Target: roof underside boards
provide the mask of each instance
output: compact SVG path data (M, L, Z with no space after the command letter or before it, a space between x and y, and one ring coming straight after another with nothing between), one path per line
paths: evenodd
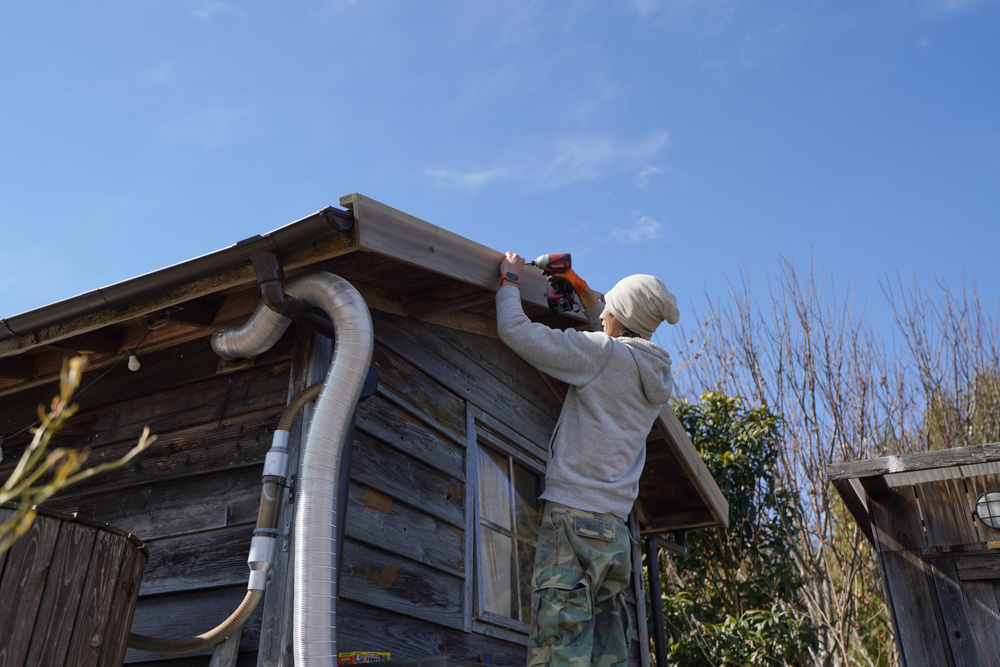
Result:
M65 357L78 353L89 354L88 378L119 362L127 351L142 341L140 358L155 356L157 351L209 336L218 325L245 319L260 302L254 269L249 261L248 245L263 243L281 257L288 278L303 271L326 270L345 278L361 292L370 308L486 336L496 337L494 297L498 284L497 269L502 254L356 193L340 200L353 214L354 228L303 241L295 225L316 225L317 215L329 219L329 209L277 230L297 243L291 247L277 247L268 234L218 252L224 259L206 256L101 290L114 293L124 285L134 294L134 299L108 307L83 308L85 295L24 314L19 321L43 321L45 327L0 341L0 395L37 404L51 394ZM666 532L728 524L728 505L688 437L671 411L665 410L649 438L646 472L640 483L640 506L645 532ZM550 314L544 295L548 286L540 270L528 266L522 275L522 297L528 317L556 328L579 327L585 323L580 313ZM216 272L177 285L178 276L188 275L191 263L208 259L219 260ZM60 312L72 314L66 320L51 317ZM10 425L0 424L0 435L8 434ZM334 211L338 219L352 214ZM232 248L242 248L237 260Z
M878 536L873 525L872 502L892 496L911 498L921 505L925 523L924 532L925 542L920 547L939 547L941 540L935 538L935 526L965 526L968 522L968 532L980 530L975 522L969 523L975 498L987 488L1000 488L1000 442L981 445L885 457L828 465L826 469L827 478L833 485L865 536L876 548L880 548ZM938 509L949 505L967 508L969 514L943 521L928 520ZM954 496L949 503L930 500ZM984 536L977 534L977 541L987 541Z

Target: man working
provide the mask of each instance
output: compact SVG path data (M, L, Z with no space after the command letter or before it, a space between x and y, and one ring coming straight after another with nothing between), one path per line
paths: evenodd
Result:
M502 341L534 367L570 385L550 443L550 456L545 477L544 505L532 580L532 618L528 652L528 667L544 665L627 665L630 624L623 596L631 575L631 543L626 521L638 492L638 483L645 459L645 439L672 390L671 362L668 354L648 340L662 320L675 324L679 317L675 298L658 278L640 274L623 279L606 295L606 306L572 270L560 275L571 280L593 331L557 330L530 321L523 312L517 281L525 263L519 255L508 252L500 266L501 286L496 295L498 333Z

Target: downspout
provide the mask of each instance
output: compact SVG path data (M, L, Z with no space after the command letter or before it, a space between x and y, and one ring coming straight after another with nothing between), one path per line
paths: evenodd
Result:
M338 526L342 523L344 509L338 501L337 486L343 464L343 456L353 416L368 374L374 341L371 319L363 298L346 280L328 273L318 272L296 277L283 286L285 294L306 305L315 307L329 316L336 334L331 366L317 400L302 452L296 495L299 504L295 517L293 640L295 664L304 666L337 664L336 623ZM232 359L256 355L272 347L291 323L289 319L262 303L246 323L221 329L212 336L212 348L223 358Z

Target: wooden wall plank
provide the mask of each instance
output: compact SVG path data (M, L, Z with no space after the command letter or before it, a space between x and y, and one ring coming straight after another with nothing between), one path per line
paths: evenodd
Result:
M463 579L439 572L413 562L350 540L345 540L343 561L341 569L341 597L420 619L423 623L432 623L460 630L464 628L462 603L464 584Z
M246 585L142 598L138 601L131 632L147 636L167 638L186 638L208 631L224 621L238 606L246 595ZM261 606L258 607L244 625L240 646L240 653L257 650L260 634ZM128 649L124 663L169 661L178 658L173 655L152 653ZM196 654L210 656L214 649L206 648ZM205 657L203 664L207 665L209 658Z
M427 423L441 429L444 433L460 442L465 440L465 402L455 395L426 373L406 361L377 340L373 354L372 365L377 371L379 379L379 393Z
M375 608L343 598L338 606L338 651L387 651L392 653L392 663L402 660L444 655L457 659L476 663L480 654L489 654L497 665L515 665L524 664L526 655L525 643L516 643L476 633L466 633L431 624L423 623L416 619Z
M374 395L359 405L357 416L357 427L372 436L432 465L438 469L460 480L464 478L464 446L442 436L402 409L378 395Z
M1000 553L991 553L987 554L955 555L955 561L959 577L963 580L990 579L1000 579Z
M916 549L924 547L926 542L916 497L911 487L901 487L892 490L890 496L875 498L869 498L868 505L876 540L877 547L880 552Z
M212 656L208 667L235 667L239 656L239 647L242 634L242 628L238 628L234 633L229 636L226 640L214 647Z
M916 485L916 491L923 515L926 532L927 546L932 547L974 544L980 541L978 533L973 523L972 509L965 488L965 480L957 478Z
M901 649L906 667L944 667L952 664L947 640L943 635L944 630L936 597L927 564L911 551L883 551L879 555L891 595L892 605L891 611L897 624Z
M166 537L221 528L255 521L260 494L261 466L197 476L189 479L176 479L157 484L128 488L90 496L75 501L80 515L114 525L120 529L135 534L147 543Z
M134 548L129 549L129 545L126 552L125 559L121 566L121 573L117 580L108 619L108 628L118 629L118 634L111 634L106 630L101 649L100 665L117 665L122 662L126 652L129 630L142 580L144 567L147 559L146 553Z
M423 326L449 344L473 362L526 400L542 409L553 421L557 419L561 409L562 400L556 397L539 372L522 359L501 341L466 332L425 323Z
M247 562L254 525L252 523L221 529L152 541L146 544L150 554L143 579L141 592L143 596L188 590L204 589L221 586L246 584L249 576Z
M99 496L120 494L123 499L135 491L161 483L184 483L182 479L218 471L230 471L234 475L242 474L236 470L256 466L259 470L282 408L275 407L231 417L221 421L182 428L164 434L126 467L119 469L112 474L99 475L59 495L48 507L71 513ZM87 465L114 460L125 454L135 443L131 440L93 449ZM130 506L137 509L146 505L144 500Z
M36 618L43 596L48 569L58 540L60 521L39 516L25 534L16 541L9 551L4 570L5 575L0 586L0 654L5 665L22 665L29 649Z
M977 656L977 650L954 560L950 556L926 561L932 574L944 624L945 636L948 640L955 667L983 667Z
M974 581L962 581L961 586L965 599L968 614L979 657L983 665L996 666L1000 661L1000 604L997 591L996 581L978 580Z
M464 524L464 489L462 483L416 459L410 457L357 430L352 453L352 477L358 482L364 484L461 528Z
M486 373L468 357L456 353L455 349L419 322L379 313L372 313L377 339L408 361L435 378L458 396L475 404L540 446L546 446L555 421L541 409L508 389L500 380Z
M348 501L347 520L345 530L348 537L458 576L465 574L464 531L416 510L369 486L352 484Z
M101 531L98 535L90 559L89 571L80 605L85 612L80 617L71 637L67 654L68 664L81 665L96 665L105 639L103 633L116 589L116 577L107 576L107 571L114 563L120 569L126 545L120 536Z
M63 665L74 625L65 621L75 617L88 571L90 559L83 555L91 553L98 531L94 528L63 521L50 566L49 582L41 600L34 633L26 659L26 665Z
M90 389L78 392L77 401L81 407L77 416L66 425L64 434L69 435L89 432L87 413L95 409L166 392L213 378L219 374L221 359L211 350L207 337L199 340L147 353L140 349L143 365L139 372L130 372L120 358L105 364L108 368L93 366L84 374L83 387L100 378ZM4 398L0 405L0 433L8 433L33 423L37 420L36 408L40 404L48 404L51 398L58 393L58 378L53 378L50 382ZM275 348L248 362L251 367L263 368L289 359L289 347L283 340Z
M119 443L135 444L144 426L148 425L153 433L166 432L201 424L219 424L237 415L284 405L285 396L283 388L287 381L289 362L278 362L255 374L254 370L217 377L150 396L110 404L75 415L53 441L53 445L79 448L92 447L92 462L99 462L111 456L102 451L101 445ZM5 466L0 466L0 470L13 465L29 439L26 434L8 449L5 442ZM146 454L169 450L169 443L154 443ZM131 465L141 466L143 457L139 457Z

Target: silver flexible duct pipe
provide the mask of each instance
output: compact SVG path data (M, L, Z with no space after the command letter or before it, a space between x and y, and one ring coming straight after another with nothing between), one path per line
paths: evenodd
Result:
M285 292L296 299L326 312L333 321L336 337L331 366L317 401L301 455L295 522L294 559L293 643L295 664L304 667L337 664L336 632L337 530L344 509L337 506L337 483L349 427L368 373L374 342L372 322L364 299L348 282L332 274L317 272L292 279L285 284ZM273 346L291 322L262 304L246 323L218 330L212 337L212 347L222 358L233 359L258 354Z

